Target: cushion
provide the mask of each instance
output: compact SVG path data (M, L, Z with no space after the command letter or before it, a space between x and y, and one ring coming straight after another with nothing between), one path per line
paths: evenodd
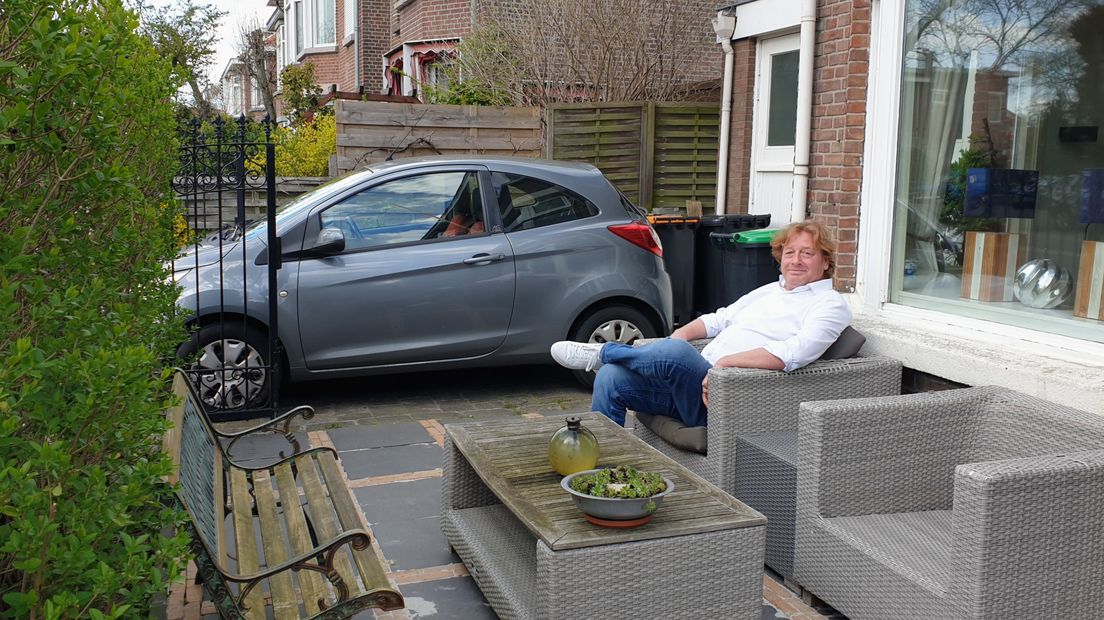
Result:
M664 415L652 415L636 412L637 421L643 424L650 430L669 444L677 448L702 454L706 454L707 442L707 430L705 426L687 427L679 420Z
M835 342L824 352L820 358L826 360L847 358L854 357L865 343L866 339L863 335L852 327L848 326L841 333Z

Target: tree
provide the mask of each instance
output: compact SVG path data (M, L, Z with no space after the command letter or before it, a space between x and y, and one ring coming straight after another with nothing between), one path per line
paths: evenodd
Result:
M262 27L258 19L254 17L239 24L238 39L236 46L238 57L245 67L247 74L260 93L268 117L273 120L277 119L274 97L277 85L276 81L275 62L270 63L275 57L275 51L267 49L266 40L272 35Z
M151 6L140 0L137 4L141 17L143 33L150 38L160 55L170 61L177 87L187 84L190 88L199 116L209 116L213 109L205 93L206 71L215 56L219 23L226 13L217 9L214 5L196 4L194 0L185 0L181 3L157 8Z
M522 11L489 10L480 15L477 29L459 45L458 76L508 96L512 103L540 105L560 101L672 100L681 97L688 84L687 71L699 65L715 39L707 18L713 14L713 4L698 0L675 2L659 0L534 0Z
M308 119L318 106L323 92L321 87L316 84L315 79L314 65L310 61L299 65L289 65L285 67L281 75L283 86L285 108L293 126L298 126Z

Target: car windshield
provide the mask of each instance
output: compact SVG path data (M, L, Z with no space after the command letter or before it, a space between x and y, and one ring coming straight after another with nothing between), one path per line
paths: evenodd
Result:
M352 186L362 181L365 175L360 172L371 174L373 170L367 169L335 179L329 181L315 189L303 194L291 202L278 207L276 214L276 225L278 232L282 227L283 223L305 209L308 209L319 202ZM267 235L267 220L262 218L248 223L245 230L245 235L250 239Z

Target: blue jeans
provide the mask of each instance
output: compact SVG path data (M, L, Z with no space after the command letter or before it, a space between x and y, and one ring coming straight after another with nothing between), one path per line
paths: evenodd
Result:
M707 410L702 400L701 384L711 366L691 344L684 340L668 338L639 347L616 343L608 343L601 349L600 358L603 365L598 370L592 398L592 409L601 412L620 425L624 424L627 409L655 415L662 415L681 420L687 426L705 426L707 418Z

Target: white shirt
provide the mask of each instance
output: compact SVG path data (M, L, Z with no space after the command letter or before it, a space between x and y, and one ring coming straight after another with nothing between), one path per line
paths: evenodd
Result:
M781 276L778 282L765 285L748 293L729 306L699 317L705 325L708 337L715 339L702 350L703 357L712 364L725 356L762 347L782 361L786 372L800 368L818 359L850 323L852 316L850 309L841 295L833 289L831 278L821 280L786 291L783 286L784 280Z

